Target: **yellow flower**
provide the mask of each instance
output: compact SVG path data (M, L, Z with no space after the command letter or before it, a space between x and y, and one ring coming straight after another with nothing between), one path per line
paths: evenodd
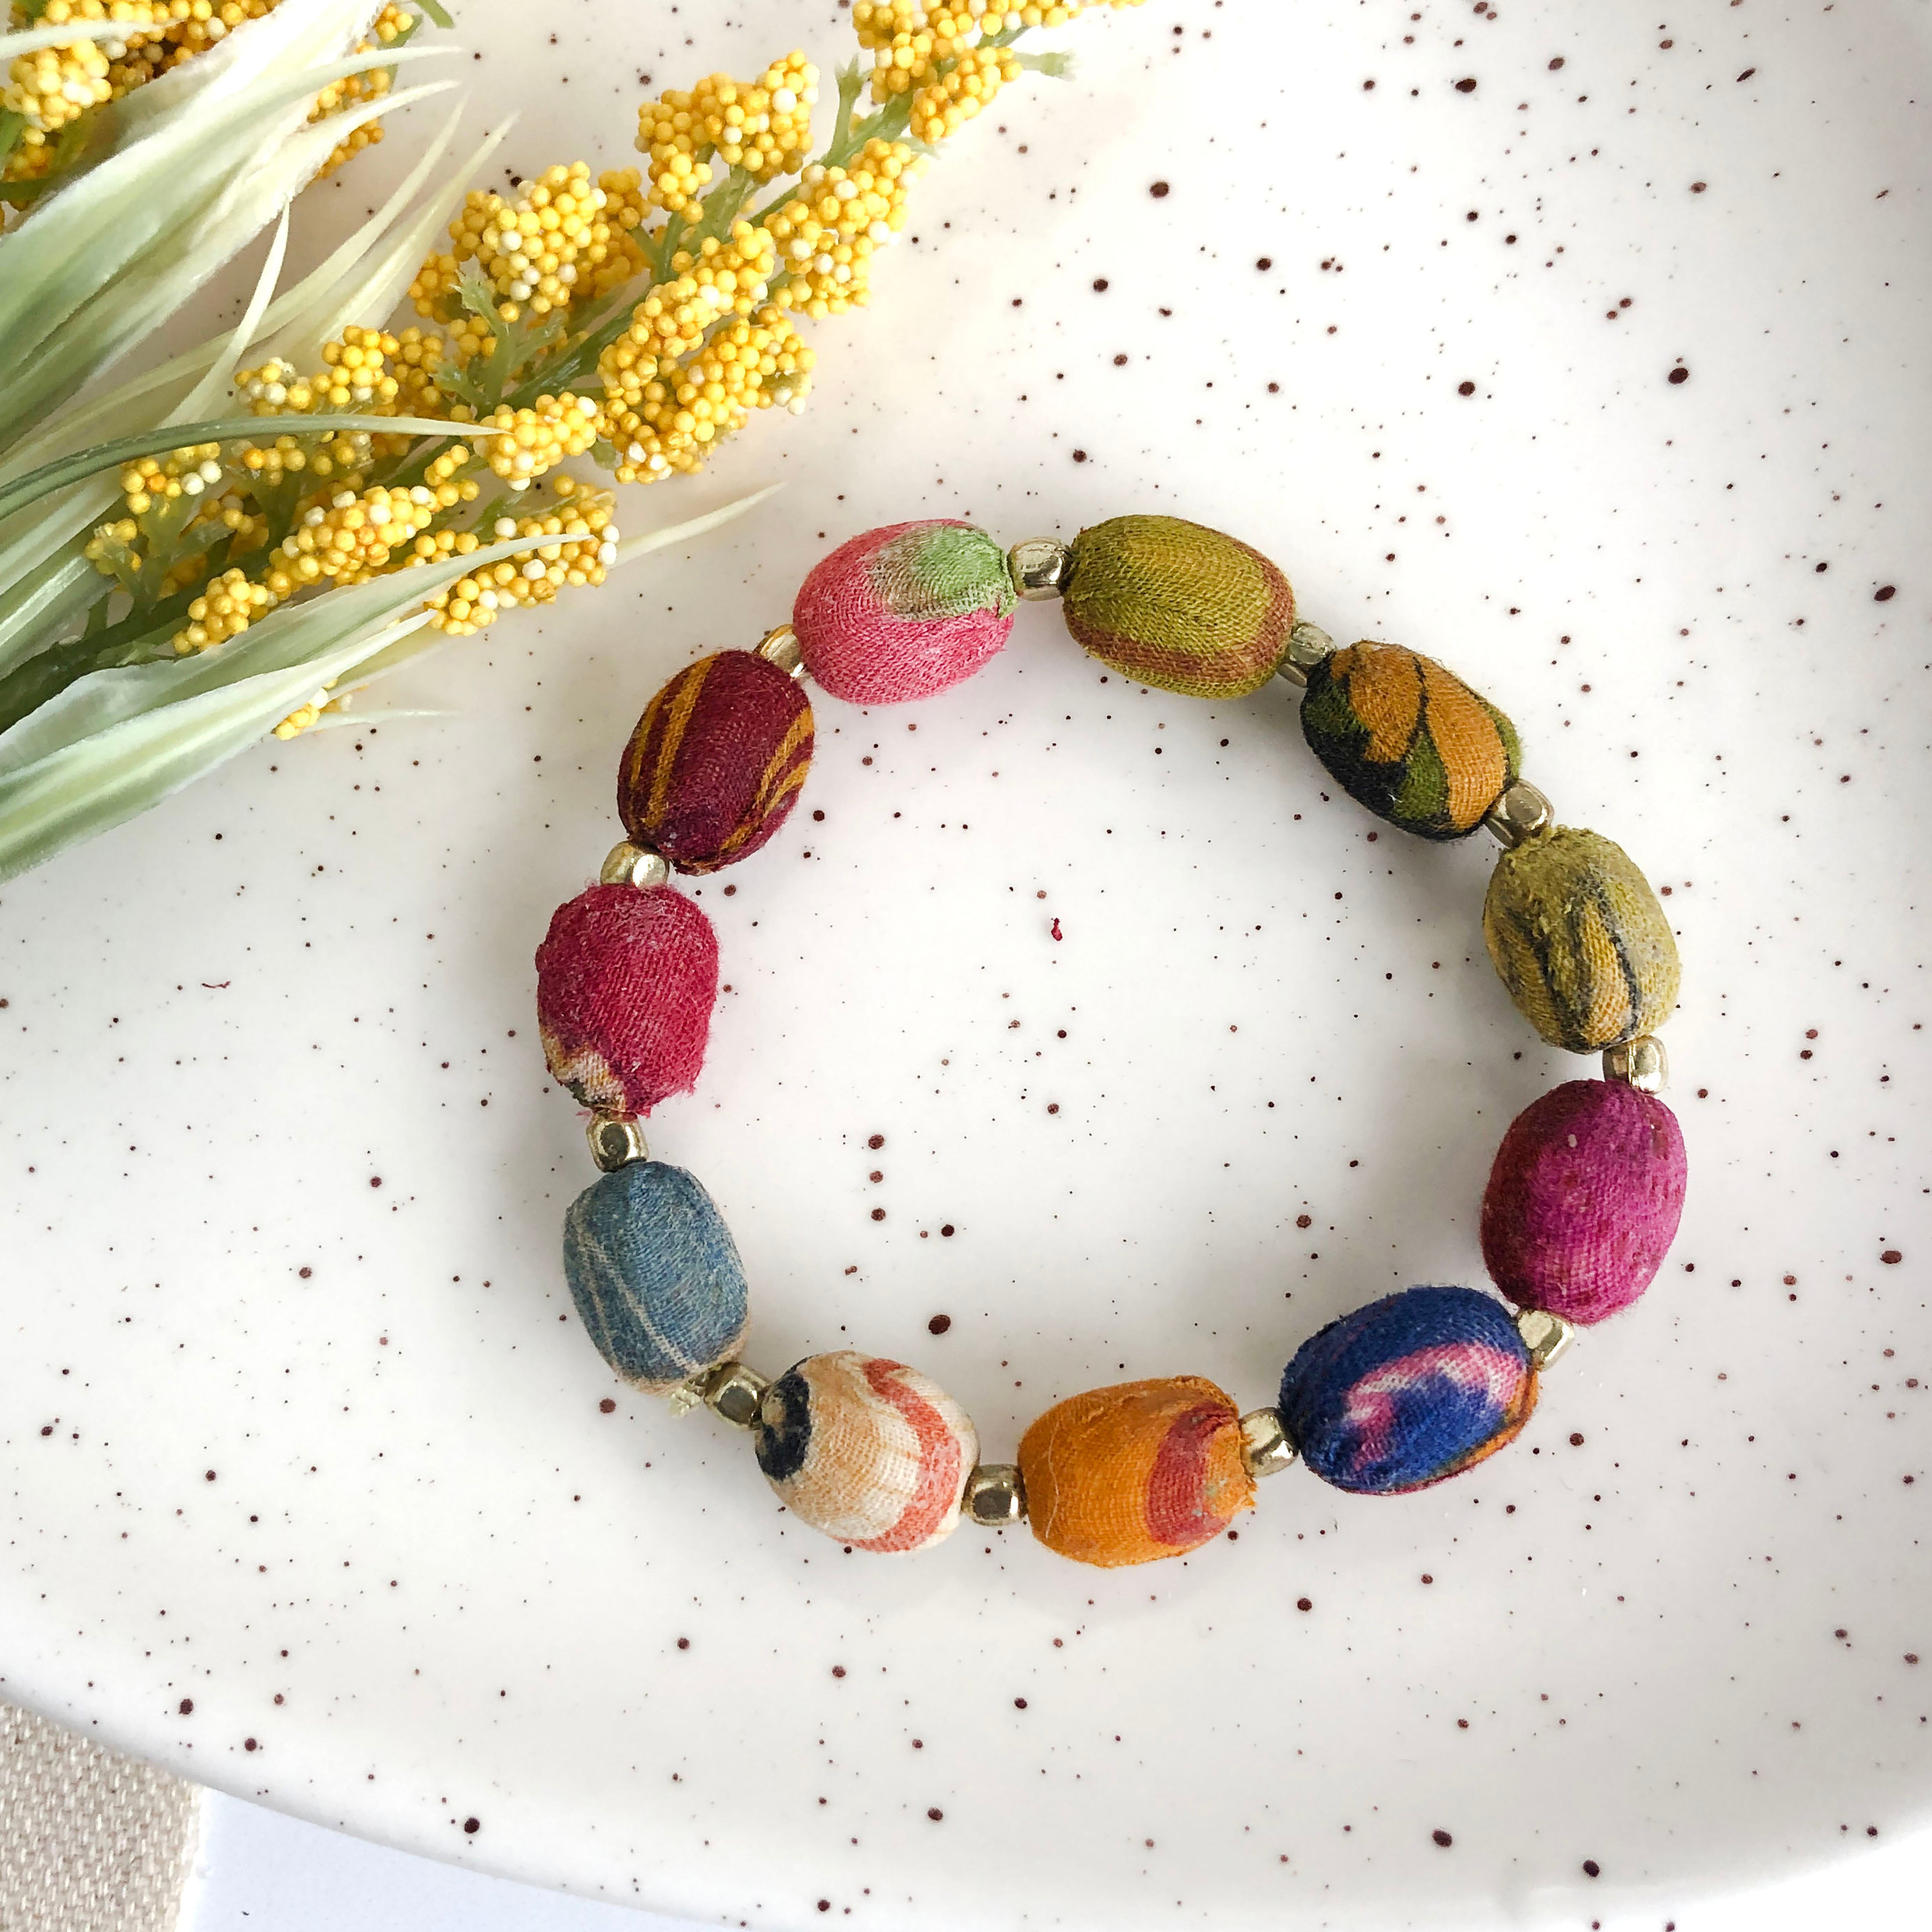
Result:
M1006 48L978 48L962 53L949 73L920 88L914 95L910 111L910 130L916 139L933 143L945 139L992 101L1003 86L1016 79L1021 70L1018 58Z
M488 626L503 608L549 603L566 585L601 584L614 556L619 534L612 520L615 500L608 491L587 488L569 476L560 475L550 480L558 503L550 510L518 518L501 517L487 535L492 542L526 536L535 540L530 551L484 566L428 600L430 626L452 634L469 634ZM464 532L472 541L440 550L419 542L412 562L426 563L479 547L472 533Z
M508 432L478 445L495 473L520 489L565 459L589 451L604 430L600 409L596 401L566 392L560 396L540 395L533 407L515 409L501 404L492 415L481 420Z
M279 600L266 585L250 582L239 567L230 567L214 579L188 608L189 623L172 639L175 650L182 656L205 650L242 633L254 620L266 614Z
M692 91L672 90L640 109L636 147L649 158L650 202L674 213L680 212L712 182L711 155L760 181L797 170L808 148L812 107L817 100L818 70L797 50L771 64L756 82L740 82L722 74L712 74Z

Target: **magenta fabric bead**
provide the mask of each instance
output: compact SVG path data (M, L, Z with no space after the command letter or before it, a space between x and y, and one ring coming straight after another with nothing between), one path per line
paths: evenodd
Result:
M701 1067L718 983L718 948L711 922L693 902L668 886L645 890L628 884L598 884L558 908L536 957L539 1030L550 1071L584 1106L602 1114L647 1114L662 1099L693 1088Z
M1672 1112L1660 1100L1618 1082L1585 1080L1564 1083L1536 1100L1512 1122L1498 1150L1483 1201L1480 1235L1486 1264L1501 1292L1517 1306L1543 1310L1580 1324L1599 1322L1637 1300L1656 1274L1677 1230L1686 1184L1686 1158L1681 1131Z
M856 704L888 704L927 697L973 674L1001 648L1010 632L1016 599L1004 550L986 533L958 520L927 520L882 527L849 540L814 566L797 594L792 621L806 667L817 682L834 696Z

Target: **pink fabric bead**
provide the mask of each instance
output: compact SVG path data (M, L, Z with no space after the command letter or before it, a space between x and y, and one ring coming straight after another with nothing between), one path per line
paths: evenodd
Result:
M713 927L694 903L668 886L646 891L628 884L596 885L559 908L536 956L539 1029L550 1071L583 1105L601 1114L648 1114L662 1099L693 1088L702 1065L717 986L718 948Z
M1512 1302L1588 1324L1603 1319L1636 1300L1654 1276L1676 1233L1687 1181L1682 1134L1670 1109L1659 1099L1616 1082L1582 1080L1563 1084L1533 1102L1510 1125L1496 1155L1482 1204L1480 1237L1485 1261L1498 1286Z
M806 666L819 685L834 696L856 704L888 704L927 697L974 674L1001 648L1010 632L1015 598L1004 550L982 532L960 521L936 520L887 526L849 540L814 566L797 594L792 621Z

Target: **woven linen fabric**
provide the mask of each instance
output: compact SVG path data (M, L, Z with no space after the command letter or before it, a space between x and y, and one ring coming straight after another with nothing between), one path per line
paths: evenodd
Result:
M559 907L536 956L538 1016L542 1041L551 1074L584 1106L599 1113L646 1114L667 1096L692 1089L702 1066L718 978L716 934L702 909L667 886L646 890L626 884L599 885Z
M887 526L856 536L824 557L807 575L794 602L793 625L809 673L827 692L850 704L867 705L898 703L929 696L973 674L998 652L1010 633L1016 599L1004 551L986 532L956 520L934 520Z
M768 842L788 816L808 775L814 744L814 722L807 697L787 671L748 651L727 651L700 659L674 676L652 699L639 721L620 762L617 792L619 813L629 836L686 874L707 874L751 855Z
M1084 650L1118 672L1144 684L1205 698L1232 698L1258 689L1274 674L1287 646L1294 620L1294 597L1287 579L1269 560L1233 537L1183 519L1130 514L1082 530L1072 547L1071 574L1063 598L1062 614L1070 632Z
M1412 1287L1357 1309L1328 1325L1304 1343L1285 1371L1278 1404L1284 1429L1312 1472L1342 1489L1364 1494L1398 1494L1426 1486L1472 1466L1515 1437L1534 1407L1538 1378L1510 1316L1499 1302L1476 1291L1454 1286Z
M1398 827L1432 840L1468 836L1520 774L1520 746L1514 726L1504 715L1441 664L1397 644L1364 641L1334 652L1312 668L1300 716L1305 740L1330 772L1354 800Z
M960 1498L979 1455L975 1426L959 1406L930 1378L902 1364L848 1350L806 1358L773 1383L764 1398L754 1434L756 1459L776 1493L802 1521L858 1550L895 1554L928 1547L950 1534L959 1521Z
M1671 928L1648 880L1618 844L1588 830L1559 826L1534 835L1498 858L1485 898L1482 926L1492 961L1520 1012L1549 1043L1578 1053L1598 1051L1652 1031L1670 1016L1678 998L1682 969Z
M1253 1506L1254 1485L1242 1460L1238 1412L1229 1396L1205 1378L1185 1376L1114 1385L1065 1398L1035 1419L1022 1437L1017 1458L1026 1492L1030 1525L1040 1542L1061 1556L1100 1567L1121 1567L1182 1555L1220 1534L1239 1511Z
M198 1840L201 1794L198 1788L28 1713L0 1706L0 1932L174 1932Z
M1687 1168L1684 1139L1673 1113L1661 1100L1614 1081L1568 1082L1540 1096L1514 1120L1498 1149L1481 1207L1480 1239L1486 1264L1500 1290L1518 1306L1544 1310L1581 1324L1599 1322L1636 1300L1654 1279L1676 1235L1685 1192Z
M662 1393L734 1356L742 1344L748 1322L747 1288L740 1260L728 1227L704 1186L688 1173L667 1162L636 1162L602 1175L578 1197L566 1215L563 1251L566 1274L580 1318L602 1354L618 1374L646 1393Z

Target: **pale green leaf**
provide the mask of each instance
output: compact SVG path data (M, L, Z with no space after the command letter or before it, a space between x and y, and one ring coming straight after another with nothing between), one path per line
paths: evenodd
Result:
M143 811L217 766L257 743L280 719L313 698L319 686L352 670L357 664L425 620L419 617L358 638L311 662L220 684L172 703L127 717L105 730L55 748L30 764L0 772L0 879L12 876Z

